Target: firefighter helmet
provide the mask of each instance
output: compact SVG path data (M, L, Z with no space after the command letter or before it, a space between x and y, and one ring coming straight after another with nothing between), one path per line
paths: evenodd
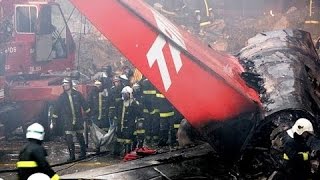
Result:
M132 94L133 93L133 89L129 86L125 86L122 90L121 92L122 94L127 93Z
M126 86L122 89L121 94L122 92L122 98L125 102L126 101L133 98L133 90L130 86Z
M305 118L299 118L295 123L291 129L291 131L294 133L298 133L296 134L301 135L305 132L313 133L314 132L312 123L309 120Z
M27 180L40 180L38 179L45 180L50 180L50 177L47 175L43 173L36 173L32 174L31 176L29 176Z
M122 74L121 76L120 74L120 79L124 80L128 80L128 78L126 74Z
M101 86L102 85L101 81L97 80L94 82L95 87L96 86Z
M31 125L27 128L26 138L29 139L34 139L42 141L44 138L45 133L44 131L44 127L38 123L35 123Z
M62 82L62 85L67 85L65 84L71 85L72 83L71 84L71 79L69 78L64 78Z

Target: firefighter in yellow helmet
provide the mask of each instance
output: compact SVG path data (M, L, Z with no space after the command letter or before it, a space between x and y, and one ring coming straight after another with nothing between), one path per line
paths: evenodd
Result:
M57 180L60 178L59 177L53 170L50 166L46 159L47 153L43 146L42 147L42 142L45 134L43 126L37 123L34 123L27 128L26 138L28 139L28 143L19 154L19 160L17 163L18 173L18 177L20 180L24 180L31 179L33 175L37 177L38 176L33 174L42 174L42 176L47 176L51 178L53 180Z

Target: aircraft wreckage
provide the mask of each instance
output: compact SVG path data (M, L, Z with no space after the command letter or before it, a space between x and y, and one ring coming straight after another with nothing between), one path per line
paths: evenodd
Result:
M248 40L248 45L233 57L216 51L207 46L200 43L188 33L177 28L150 7L141 1L110 1L108 6L100 7L98 0L88 2L73 0L71 2L150 80L185 117L188 121L183 121L178 136L181 141L200 141L209 143L198 146L181 149L103 168L62 176L62 179L188 179L211 179L215 178L226 179L255 179L270 176L277 168L277 162L271 155L271 143L279 133L287 129L301 116L310 119L314 125L317 134L319 124L317 120L319 109L319 58L312 41L309 33L301 30L290 29L261 33ZM112 19L114 9L129 21L119 22ZM309 141L310 145L316 152L319 148L317 141ZM135 27L135 31L129 31L128 26Z
M187 144L192 141L196 144L184 148L158 154L132 161L92 170L62 176L61 179L212 179L256 179L270 176L277 168L277 160L271 156L272 144L277 138L279 133L284 131L294 123L298 118L303 117L310 119L314 125L316 134L319 133L318 115L320 104L319 98L320 94L319 57L315 49L309 33L301 30L290 29L261 33L248 40L248 45L237 54L233 56L219 52L202 43L187 32L173 24L147 4L140 0L111 0L103 2L99 0L70 0L81 13L136 67L149 79L152 83L179 111L185 118L178 133L179 141ZM308 143L316 153L320 148L318 141L311 139ZM124 21L113 17L121 17ZM111 139L104 139L110 143Z

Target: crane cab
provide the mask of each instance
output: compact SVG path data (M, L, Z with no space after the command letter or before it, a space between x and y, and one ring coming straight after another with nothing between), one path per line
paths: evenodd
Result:
M11 0L9 1L0 1L1 16L0 39L0 51L6 55L5 71L6 69L6 76L14 76L18 74L31 74L44 73L48 71L62 71L68 68L72 68L74 64L75 46L71 34L59 5L53 1L41 0L36 1L16 0Z

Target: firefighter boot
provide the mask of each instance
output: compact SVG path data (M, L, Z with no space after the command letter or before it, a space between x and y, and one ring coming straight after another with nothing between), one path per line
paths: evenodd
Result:
M138 143L137 138L135 138L132 143L131 151L133 151L137 149L137 147Z
M156 147L159 141L159 136L153 136L151 142L151 147Z
M71 135L67 135L66 138L68 149L70 158L69 156L69 159L66 161L74 161L75 159L75 146L73 142L73 136Z
M131 144L132 143L129 143L125 144L125 153L123 154L127 154L131 152L131 147L132 149Z
M138 148L142 148L144 144L144 136L142 135L138 135L137 138L137 146Z
M70 145L68 143L68 147L69 155L70 156L68 160L67 159L68 162L76 160L75 159L75 148L74 144Z
M85 158L86 156L86 147L83 135L81 133L77 133L77 138L79 142L80 146L80 154L79 159Z
M145 142L147 146L151 146L152 139L151 136L146 136L145 141Z

